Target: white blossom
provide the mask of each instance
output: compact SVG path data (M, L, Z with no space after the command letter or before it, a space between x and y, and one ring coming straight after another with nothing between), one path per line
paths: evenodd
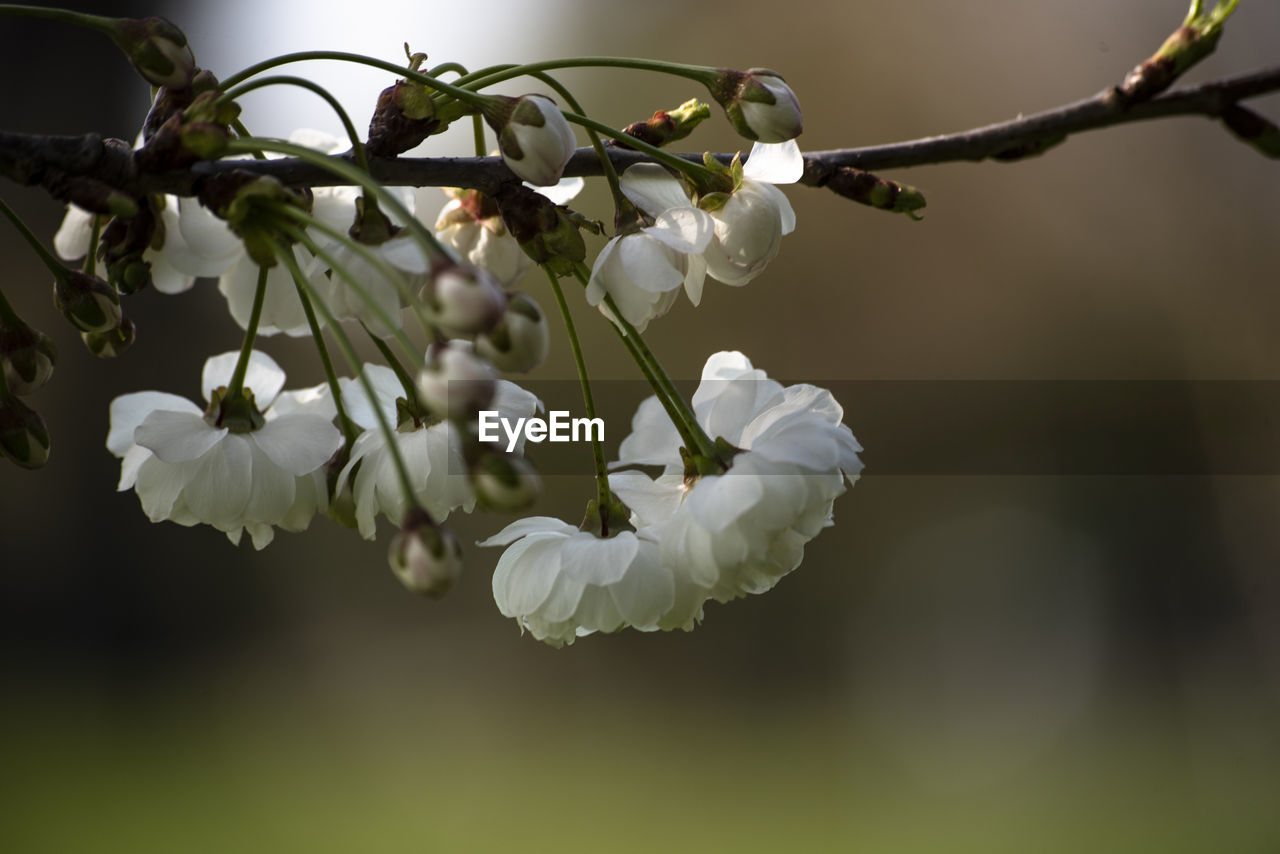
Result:
M620 446L620 464L661 465L665 472L655 479L635 470L610 474L610 488L632 509L632 525L659 542L662 561L705 590L708 597L724 602L742 595L767 591L802 561L804 545L831 523L833 500L855 481L862 465L857 456L860 446L842 421L843 411L828 391L807 384L783 387L758 370L740 353L721 352L709 358L693 402L697 420L711 438L722 438L737 450L724 473L686 477L679 451L681 440L655 398L644 401L632 421L633 432Z
M264 548L274 536L273 525L292 531L305 530L313 514L327 504L321 469L342 443L341 435L331 422L321 391L310 390L283 398L281 412L271 411L284 383L284 373L268 355L253 352L244 382L264 416L261 425L240 433L208 421L201 407L180 396L159 392L141 392L117 397L112 403L107 447L123 461L118 490L133 488L151 521L169 520L185 526L205 523L225 532L234 544L247 529L256 548ZM207 400L230 381L239 353L231 352L206 360L202 385Z
M644 631L691 627L701 608L695 605L695 613L677 613L678 600L676 576L660 562L657 543L643 534L626 530L604 539L553 517L533 517L516 521L478 546L508 546L499 560L493 576L493 594L499 610L539 640L558 647L595 632L612 632L628 626Z

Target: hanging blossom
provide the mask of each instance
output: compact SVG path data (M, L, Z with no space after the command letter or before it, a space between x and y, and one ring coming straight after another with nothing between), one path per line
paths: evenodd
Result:
M861 448L842 420L843 410L828 391L806 384L782 387L738 352L720 352L708 359L692 403L699 423L708 435L736 449L722 474L687 475L680 451L682 441L655 396L643 402L632 421L633 432L621 444L618 465L657 465L665 470L656 479L636 470L611 473L610 488L632 511L631 521L639 533L657 540L662 564L684 574L710 598L720 602L767 591L802 561L804 546L832 521L833 500L855 481L863 466L857 455Z
M350 459L339 475L335 491L340 494L350 485L359 532L368 540L376 535L376 517L380 512L395 525L399 525L412 505L405 499L386 434L381 431L373 406L377 406L395 431L394 439L408 470L417 503L437 521L442 521L454 510L473 511L477 499L469 478L460 428L454 422L413 413L406 404L406 391L392 369L381 365L365 364L363 373L375 392L372 402L359 381L344 379L342 393L348 417L363 429L351 450ZM539 412L542 406L536 397L513 383L498 380L490 407L507 419L526 418ZM467 342L453 342L453 346L464 347Z
M644 532L622 531L606 539L556 518L540 516L519 520L477 545L484 547L506 546L493 575L493 593L498 609L538 639L556 647L573 643L576 638L599 632L613 632L629 626L644 631L691 629L701 616L701 605L706 595L660 561L658 543Z
M650 320L668 312L683 286L692 304L700 305L706 274L729 285L742 285L759 275L780 250L781 238L795 229L795 215L784 194L774 184L797 182L803 171L803 159L794 140L779 144L755 144L736 188L730 193L711 193L694 205L681 182L658 164L635 164L620 179L622 191L654 224L612 239L597 257L586 293L589 304L600 305L608 293L626 320L642 331Z
M434 225L437 237L443 245L450 247L462 258L479 268L485 270L503 287L509 287L532 266L532 261L506 227L495 201L478 190L443 188L450 199L441 210ZM576 197L585 186L584 178L563 178L551 187L539 187L526 183L525 185L559 205L566 204Z
M117 397L111 404L107 448L123 461L118 490L134 489L147 516L154 522L169 520L181 525L208 524L222 531L237 545L246 529L259 550L272 541L275 526L294 532L306 529L315 513L326 510L328 499L323 467L342 444L342 436L332 423L335 405L323 387L281 394L286 375L269 356L254 351L243 383L255 416L230 426L219 426L224 391L233 374L239 353L231 352L206 360L201 381L206 400L219 400L206 411L183 397L160 392L140 392Z

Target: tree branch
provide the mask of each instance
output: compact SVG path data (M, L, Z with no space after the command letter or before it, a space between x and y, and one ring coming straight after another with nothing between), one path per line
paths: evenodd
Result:
M1114 87L1072 104L968 131L885 145L806 152L803 185L824 186L838 168L887 169L959 161L1014 160L1040 153L1076 133L1133 122L1184 115L1218 118L1239 101L1280 90L1280 66L1170 91L1152 100L1126 107ZM73 198L75 187L87 178L134 197L150 193L196 194L202 181L210 176L236 169L274 176L289 186L328 186L345 183L322 168L293 159L258 161L240 160L197 163L187 170L155 174L141 173L124 143L95 136L61 137L0 132L0 175L24 185L41 185L59 199ZM517 180L498 157L369 159L373 176L389 186L451 186L477 188L492 195L505 183ZM592 148L578 149L565 171L565 176L599 176L603 170ZM646 154L613 146L608 154L617 169L652 160ZM699 162L701 154L678 155ZM733 154L719 154L726 163Z

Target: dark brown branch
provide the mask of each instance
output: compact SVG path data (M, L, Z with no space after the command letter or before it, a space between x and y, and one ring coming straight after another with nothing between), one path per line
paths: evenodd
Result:
M1008 160L1038 154L1072 134L1133 122L1182 115L1197 115L1218 118L1239 101L1280 90L1280 66L1170 91L1156 99L1125 107L1114 88L1069 105L964 132L878 146L807 152L803 184L823 187L837 168L886 169L959 161ZM99 136L57 137L0 132L0 175L22 184L43 186L58 198L67 198L67 183L73 177L92 177L132 196L155 192L193 195L201 181L209 176L236 168L272 175L291 186L325 186L344 183L321 168L295 159L199 163L187 170L162 174L139 174L131 154L117 141L104 141ZM371 171L378 180L389 186L470 186L491 193L514 177L498 157L371 159ZM591 148L576 152L564 173L568 176L598 176L603 172ZM609 155L619 170L635 163L652 161L648 154L612 147ZM680 154L690 160L701 161L700 154ZM717 155L726 162L732 154Z

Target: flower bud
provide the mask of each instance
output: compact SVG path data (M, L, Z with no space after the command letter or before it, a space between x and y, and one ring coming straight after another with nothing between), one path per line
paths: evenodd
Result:
M455 421L467 421L475 418L477 412L490 406L496 391L496 378L491 365L473 352L469 343L462 341L451 341L446 343L433 345L426 354L426 363L417 377L417 388L423 405L436 414Z
M425 511L415 508L408 513L400 531L392 539L389 554L389 562L393 571L405 587L415 593L433 598L440 598L452 589L461 575L463 567L460 544L448 529L435 523Z
M113 329L120 325L122 315L116 290L101 279L68 269L64 277L54 281L54 301L56 306L71 323L83 332L99 332Z
M645 121L632 123L623 129L624 133L641 141L659 147L682 139L690 135L697 125L710 116L710 107L696 99L690 99L672 111L660 110L656 111L651 118ZM606 144L624 148L632 148L623 140L609 140Z
M47 336L31 327L16 316L11 321L0 324L0 359L8 389L15 395L25 395L35 391L45 384L52 375L56 358L56 349L52 340Z
M110 36L126 54L137 71L154 86L181 89L189 86L198 69L184 33L175 25L163 18L152 17L144 19L118 19Z
M495 450L485 450L476 461L470 472L471 482L479 504L486 509L499 512L519 512L529 508L535 502L540 490L540 479L530 463L524 457Z
M114 358L122 354L131 347L136 339L136 328L133 322L127 317L123 317L119 326L115 328L99 332L82 332L81 337L90 353L99 358Z
M448 335L458 337L470 337L493 328L500 321L506 302L505 295L489 274L479 268L442 260L434 266L431 276L420 294L430 320Z
M498 197L498 202L506 228L517 241L524 252L537 263L546 266L559 276L571 275L577 262L583 261L586 256L585 242L580 232L581 222L573 218L565 207L556 205L548 198L523 186L510 185L503 188Z
M780 75L768 69L754 68L744 72L722 69L716 83L709 88L740 135L748 139L768 143L780 143L797 137L803 130L802 113L796 96Z
M394 157L415 147L432 134L441 129L441 122L435 118L435 110L430 94L422 85L400 80L380 93L368 130L366 150L371 156Z
M551 186L559 181L566 165L576 149L577 143L568 121L550 98L535 94L514 98L495 96L482 108L487 121L498 135L499 146L504 162L518 177L536 186Z
M50 436L41 417L18 398L13 396L0 398L0 453L21 467L33 469L42 467L48 459L50 447Z
M506 309L497 325L492 330L478 335L475 341L476 353L490 362L501 372L528 372L542 364L548 354L550 342L548 324L536 301L525 293L514 292L509 294Z

